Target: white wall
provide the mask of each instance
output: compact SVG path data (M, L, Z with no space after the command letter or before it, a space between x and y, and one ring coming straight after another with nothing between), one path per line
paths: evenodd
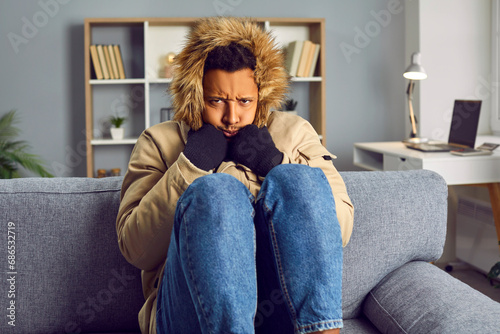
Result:
M414 102L414 106L419 117L420 136L444 141L448 140L453 104L454 99L477 99L483 101L481 110L478 134L490 134L491 100L491 0L408 0L405 2L406 10L405 54L409 65L411 52L420 51L422 56L422 64L428 75L428 79L418 82ZM455 244L457 201L459 195L489 199L486 189L462 186L451 186L449 189L448 226L446 243L441 262L455 261ZM408 134L410 130L409 121L406 125Z
M483 101L481 111L478 134L490 134L491 100L491 0L412 0L407 5L412 7L413 11L407 11L407 15L413 15L413 19L418 24L408 25L413 22L407 19L406 26L407 30L406 34L414 47L413 51L406 48L406 58L409 63L411 52L420 50L422 57L422 64L428 75L428 79L418 82L420 94L415 98L420 109L420 136L447 141L454 99L477 99Z

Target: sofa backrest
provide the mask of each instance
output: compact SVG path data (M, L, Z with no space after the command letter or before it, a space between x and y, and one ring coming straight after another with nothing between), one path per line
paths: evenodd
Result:
M4 241L0 249L3 269L7 266L8 252L6 241L8 235L14 237L15 257L9 270L12 274L3 275L0 291L0 306L3 311L3 319L0 323L0 333L14 333L39 334L93 332L139 332L137 314L144 301L139 271L125 261L118 247L115 227L122 177L100 179L80 178L57 178L51 179L33 178L9 180L0 180L0 222ZM5 317L6 312L15 316L15 322L9 324L10 319ZM14 278L11 284L5 280L5 276ZM14 302L15 309L5 311Z
M354 207L354 230L350 241L344 249L343 293L343 313L344 319L357 318L361 311L361 306L367 294L388 274L410 261L435 261L441 256L445 242L447 221L447 202L448 188L443 178L434 172L423 170L413 171L377 172L341 172Z
M74 178L0 180L0 225L6 241L9 235L15 237L12 273L12 284L4 279L0 287L0 307L5 311L14 300L15 328L8 324L9 319L0 322L0 333L11 332L33 334L92 332L138 332L137 313L144 302L139 271L125 261L118 248L115 226L122 177L100 179ZM445 182L438 174L426 171L409 171L405 172L341 172L355 208L354 230L350 242L344 249L343 294L343 310L345 320L359 316L362 302L368 293L383 277L407 262L418 260L431 261L440 257L444 244L446 225L447 189ZM5 241L0 248L0 256L4 269L8 264L8 245Z

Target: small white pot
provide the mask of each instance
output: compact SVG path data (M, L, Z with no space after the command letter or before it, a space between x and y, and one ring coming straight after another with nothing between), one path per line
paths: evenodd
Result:
M123 139L124 135L124 128L111 128L111 133L112 139L118 140L119 139Z

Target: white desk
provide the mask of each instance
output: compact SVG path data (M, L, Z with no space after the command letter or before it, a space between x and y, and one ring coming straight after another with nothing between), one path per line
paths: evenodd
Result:
M494 151L493 155L487 156L455 156L448 152L440 153L426 153L406 148L402 142L378 142L374 143L354 143L354 164L365 169L380 171L390 171L424 169L435 171L441 175L449 185L479 185L488 187L497 233L500 247L500 148ZM477 145L487 142L500 143L500 137L488 136L479 136L476 140Z

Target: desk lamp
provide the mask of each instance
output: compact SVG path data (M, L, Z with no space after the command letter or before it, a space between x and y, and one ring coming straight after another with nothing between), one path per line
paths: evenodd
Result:
M413 109L412 101L412 97L414 88L415 80L422 80L427 78L427 74L421 65L420 60L421 56L419 52L414 52L411 57L411 63L404 73L403 76L407 79L409 79L409 82L407 90L409 113L410 111L410 118L412 129L410 134L410 138L405 139L404 142L413 143L421 143L429 141L427 138L419 138L417 134L416 120Z

